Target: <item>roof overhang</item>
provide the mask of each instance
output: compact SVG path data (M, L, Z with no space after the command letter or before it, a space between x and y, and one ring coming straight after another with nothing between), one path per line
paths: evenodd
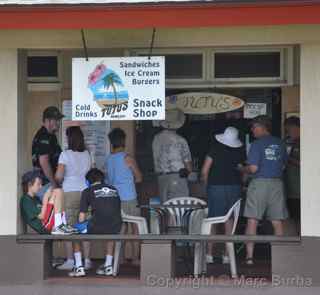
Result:
M116 5L114 1L104 1L109 4L49 5L0 5L0 29L115 29L148 28L155 27L159 28L182 27L241 26L286 25L313 24L320 24L320 1L306 1L280 0L276 1L232 0L222 0L220 1L155 1L147 3L118 3L127 1L119 1ZM54 1L37 1L41 2L56 2Z

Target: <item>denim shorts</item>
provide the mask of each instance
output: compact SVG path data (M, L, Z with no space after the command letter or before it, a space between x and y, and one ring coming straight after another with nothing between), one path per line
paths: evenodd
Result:
M241 185L208 185L207 189L208 201L208 217L215 217L222 216L226 215L229 210L234 204L238 200L241 198Z

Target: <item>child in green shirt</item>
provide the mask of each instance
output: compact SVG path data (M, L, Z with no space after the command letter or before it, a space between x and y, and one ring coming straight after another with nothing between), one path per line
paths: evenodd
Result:
M24 221L27 224L37 232L41 234L56 234L63 235L75 233L77 231L66 224L63 206L63 191L60 189L49 189L44 196L42 203L36 196L37 192L41 189L42 185L41 175L39 170L33 170L24 174L22 178L22 182L23 196L21 197L20 204L21 213Z

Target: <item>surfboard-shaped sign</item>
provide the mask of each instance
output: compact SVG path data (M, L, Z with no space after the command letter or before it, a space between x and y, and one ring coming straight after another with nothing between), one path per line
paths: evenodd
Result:
M242 99L228 95L216 93L205 93L192 92L188 93L184 93L170 96L166 97L166 110L177 108L187 114L211 114L222 113L232 111L240 108L244 106L244 102Z

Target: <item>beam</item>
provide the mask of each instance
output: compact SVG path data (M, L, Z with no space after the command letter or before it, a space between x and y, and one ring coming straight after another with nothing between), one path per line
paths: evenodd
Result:
M231 235L233 236L225 235L161 235L152 234L140 235L125 235L121 234L115 235L96 235L92 234L68 235L51 235L29 234L23 234L17 236L17 242L22 242L47 240L68 240L72 241L79 240L129 240L152 241L204 241L227 242L249 242L272 243L300 243L300 237L286 236L262 235Z
M314 3L300 3L295 4L289 3L274 4L270 5L266 4L260 5L254 4L242 5L236 4L222 5L205 4L165 5L140 5L132 6L128 5L118 6L54 6L42 7L32 6L26 7L18 6L13 8L5 7L0 7L0 29L101 29L148 28L195 27L230 26L278 25L316 24L320 24L320 2Z

